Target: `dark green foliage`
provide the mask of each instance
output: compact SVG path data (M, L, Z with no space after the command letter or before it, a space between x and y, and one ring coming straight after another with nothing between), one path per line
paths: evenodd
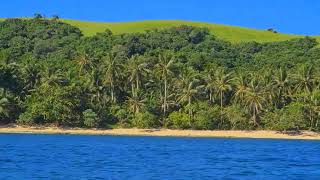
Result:
M194 103L193 108L195 112L192 118L192 127L195 129L202 129L209 130L218 129L222 129L227 128L224 126L229 126L228 123L222 123L225 121L225 117L223 114L221 117L220 107L217 105L211 105L206 102L199 102L195 104Z
M136 127L141 128L155 128L159 127L159 119L155 115L151 113L146 111L147 112L143 112L137 113L133 119L133 120L132 124Z
M172 128L179 129L186 129L191 128L191 120L188 115L187 113L181 112L173 112L169 114L167 122L168 125L167 126Z
M194 129L206 130L210 130L215 129L220 124L216 123L220 121L219 120L220 117L216 110L216 112L201 110L199 110L195 115L193 121L193 125L192 125Z
M112 105L110 108L110 113L111 115L114 119L119 125L119 126L124 127L130 127L131 124L130 124L133 118L132 112L131 114L129 110L130 109L119 107L121 106L116 105Z
M50 123L60 125L71 125L75 126L80 124L79 119L79 113L75 110L79 103L79 98L76 94L75 89L71 87L64 87L50 86L45 84L35 89L31 95L27 96L25 102L24 101L25 112L21 114L18 121L24 123L30 124L45 123Z
M0 88L0 124L5 123L10 123L15 121L20 110L19 107L19 100L15 98L16 96L12 93L2 88Z
M233 106L229 106L224 109L224 114L228 122L230 123L231 129L240 129L244 130L245 129L249 129L253 128L253 125L248 117L242 108L238 105L231 105Z
M58 17L46 19L37 13L34 19L8 19L0 23L0 123L50 124L81 127L109 127L114 124L123 127L156 128L163 127L181 129L267 129L284 130L297 129L320 130L320 124L320 52L316 40L308 37L281 42L265 43L252 42L233 44L217 38L205 28L182 26L137 33L115 35L109 30L91 37L83 37L79 29L70 25L60 22Z
M91 109L89 109L85 110L82 114L83 114L84 124L87 127L91 128L98 127L99 123L99 119L96 113Z
M305 110L303 104L299 103L293 103L288 106L280 110L278 110L274 112L265 113L265 115L263 118L266 128L268 128L274 130L279 130L283 131L290 130L299 130L304 129L308 126L307 121L308 123L307 117L305 114Z

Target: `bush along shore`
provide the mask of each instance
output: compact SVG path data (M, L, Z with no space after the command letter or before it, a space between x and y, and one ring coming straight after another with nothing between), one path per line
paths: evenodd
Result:
M37 16L32 19L6 19L0 23L0 124L13 123L28 125L39 125L54 124L58 126L95 128L120 127L188 129L207 130L254 130L258 129L273 130L305 130L320 131L320 50L315 39L307 37L278 42L264 43L250 42L233 44L218 38L209 29L189 26L179 26L166 29L152 30L141 33L113 34L109 29L90 37L84 37L78 28L62 22L57 18L47 19Z

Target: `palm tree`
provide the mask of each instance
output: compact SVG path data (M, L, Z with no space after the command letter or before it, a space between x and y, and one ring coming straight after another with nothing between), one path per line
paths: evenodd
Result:
M146 68L147 64L142 62L136 54L129 59L128 67L127 65L127 70L129 74L129 80L131 84L132 97L136 97L138 93L143 75L145 74L142 74L148 70Z
M193 70L189 68L184 68L178 82L178 88L182 91L178 94L179 98L178 97L180 103L181 101L182 103L187 102L187 106L186 106L189 110L189 118L191 118L193 113L191 107L191 106L193 99L195 99L201 88L205 86L202 85L199 85L200 80L197 78L199 78L199 74L198 74Z
M168 86L169 79L173 74L172 67L174 62L174 58L167 52L163 52L159 54L158 60L158 64L155 65L155 69L156 73L159 77L163 85L161 92L161 100L162 98L161 106L163 110L163 115L166 116L167 111L169 107L168 98L168 94L169 94L168 90L169 84ZM162 95L162 91L164 95L163 97Z
M216 80L214 75L214 71L211 69L209 70L204 72L204 77L203 75L205 82L205 89L207 93L208 91L209 101L210 103L214 103L214 94L217 88L216 87Z
M143 98L137 95L138 96L131 97L127 97L127 102L129 106L129 107L131 110L135 115L140 112L141 108L143 108L145 104L146 99Z
M44 72L41 75L41 86L55 86L62 85L68 82L68 81L65 77L62 71L63 70L57 69L57 70L53 68L45 68Z
M251 113L252 114L252 118L254 125L259 126L259 115L264 105L267 101L264 95L264 92L256 81L257 80L252 80L254 81L251 81L250 85L245 92L244 101L245 105Z
M234 79L234 83L235 89L234 96L235 100L241 104L243 103L245 98L244 99L247 90L249 86L251 79L251 74L238 73L236 77Z
M233 74L231 73L225 73L224 69L219 69L221 70L216 71L215 78L216 78L215 83L215 87L216 85L217 92L220 97L220 116L222 121L222 119L223 109L225 93L232 90L232 83L233 79L231 75Z
M6 94L4 90L5 89L1 89L0 104L0 118L1 116L8 117L9 117L9 112L7 108L8 104L9 104L9 100L7 99Z
M2 87L9 90L15 91L19 89L19 77L21 72L19 70L21 67L22 66L18 64L14 62L15 63L4 64L0 64L0 87Z
M83 74L83 70L84 71L88 72L87 71L93 68L93 60L87 53L83 52L77 59L77 64L79 68L79 76L81 76L82 72Z
M275 98L276 103L274 103L278 106L281 105L285 106L288 102L288 98L290 98L292 93L292 82L288 74L287 73L286 68L284 68L280 67L273 77L272 82L272 93Z
M100 77L101 74L100 69L97 69L93 70L90 77L87 77L90 79L87 81L91 82L87 85L88 89L88 94L90 98L90 103L92 107L94 107L98 108L98 111L105 110L108 100L107 95L104 93L105 89L105 88L102 83Z
M309 111L310 129L314 127L318 128L318 126L320 115L320 90L318 89L314 89L310 94L308 97L308 102L307 107Z
M110 87L111 101L111 102L115 103L116 102L115 91L115 84L116 84L118 79L121 77L121 72L123 71L122 67L123 68L122 64L120 63L120 59L117 58L116 54L112 53L109 53L104 59L104 72L105 70L104 79L104 84L108 85Z
M296 92L304 92L310 94L312 91L314 84L315 79L314 74L314 70L313 66L303 65L299 72L298 73L295 77L296 83Z
M40 83L41 76L40 73L40 68L38 66L34 65L28 65L23 68L24 76L24 84L25 82L24 89L25 91L29 91L31 90Z
M269 70L268 68L264 68L255 72L253 76L256 79L253 79L254 83L255 83L259 82L259 86L262 90L263 88L265 92L269 92L270 93L266 93L265 96L266 100L270 107L273 107L274 103L275 96L273 92L274 89L273 84L273 79L274 71L270 65Z

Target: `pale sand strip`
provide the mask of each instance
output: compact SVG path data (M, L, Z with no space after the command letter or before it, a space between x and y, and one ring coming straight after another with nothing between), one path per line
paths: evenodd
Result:
M260 138L283 139L297 139L316 140L320 140L320 133L317 133L309 131L302 131L298 134L286 134L275 131L237 131L233 130L225 131L214 131L192 130L180 130L158 129L111 129L107 130L95 129L85 129L75 128L65 129L53 127L25 127L13 125L5 127L0 125L0 133L16 133L39 134L74 134L97 135L120 135L143 136L166 136L189 137L219 137L242 138Z

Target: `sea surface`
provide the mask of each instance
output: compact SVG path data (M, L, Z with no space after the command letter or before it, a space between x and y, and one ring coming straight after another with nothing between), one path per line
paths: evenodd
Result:
M0 179L15 179L19 180L40 179L118 179L122 180L133 179L139 180L150 179L172 180L177 179L202 179L297 179L320 179L320 141L286 140L256 139L201 138L163 137L106 136L66 135L37 135L15 134L0 134Z

